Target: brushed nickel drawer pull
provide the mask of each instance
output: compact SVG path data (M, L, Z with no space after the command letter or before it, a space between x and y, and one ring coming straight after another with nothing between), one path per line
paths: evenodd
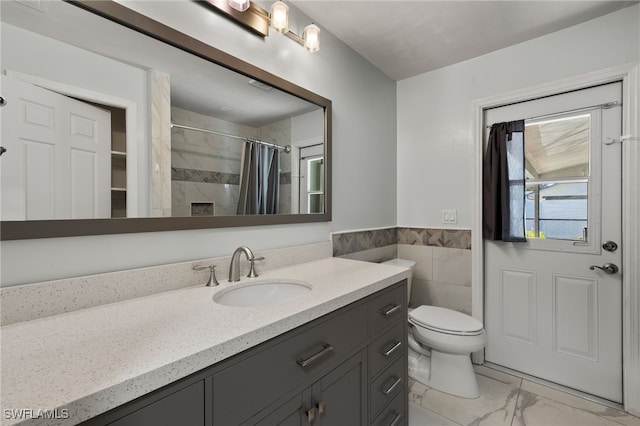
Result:
M305 411L308 418L308 423L313 423L315 419L315 408L313 407Z
M384 316L389 316L396 312L402 308L402 305L389 305L382 309L381 314Z
M402 379L401 377L397 377L392 385L388 388L382 391L385 395L388 395L392 393L402 381Z
M389 426L396 426L402 418L403 417L402 414L401 414L394 411L390 413L394 416L394 417L392 421L389 424Z
M323 349L322 349L315 354L306 359L298 358L297 363L302 367L306 367L318 359L325 355L334 350L333 346L327 343L323 344Z
M401 341L396 341L398 342L393 343L391 347L390 348L383 351L383 355L386 357L388 357L403 345Z

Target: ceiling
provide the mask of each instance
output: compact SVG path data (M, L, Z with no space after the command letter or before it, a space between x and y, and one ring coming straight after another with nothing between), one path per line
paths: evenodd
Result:
M352 1L330 0L292 0L293 4L314 20L316 24L332 33L394 80L400 80L488 53L512 45L572 26L638 3L637 1L586 1L578 0L556 1L477 1L384 0Z

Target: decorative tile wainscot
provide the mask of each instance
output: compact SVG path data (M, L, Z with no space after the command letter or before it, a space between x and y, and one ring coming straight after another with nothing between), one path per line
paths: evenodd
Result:
M451 229L393 227L387 228L355 231L332 234L333 256L373 262L379 262L397 257L416 261L410 306L426 304L444 307L471 314L471 230Z

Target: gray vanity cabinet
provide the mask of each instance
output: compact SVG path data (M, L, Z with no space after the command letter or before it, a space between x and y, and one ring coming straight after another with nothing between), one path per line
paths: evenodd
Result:
M88 421L85 425L147 426L165 426L294 425L332 426L407 425L407 313L406 280L392 286L301 326L226 360Z

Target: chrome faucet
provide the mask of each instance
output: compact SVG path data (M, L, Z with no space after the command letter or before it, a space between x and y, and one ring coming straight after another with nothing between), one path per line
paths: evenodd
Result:
M237 248L233 254L230 265L228 282L236 282L240 280L240 257L241 253L244 253L247 259L251 262L252 266L254 265L255 257L253 253L247 246L242 246ZM251 269L253 273L253 267Z

